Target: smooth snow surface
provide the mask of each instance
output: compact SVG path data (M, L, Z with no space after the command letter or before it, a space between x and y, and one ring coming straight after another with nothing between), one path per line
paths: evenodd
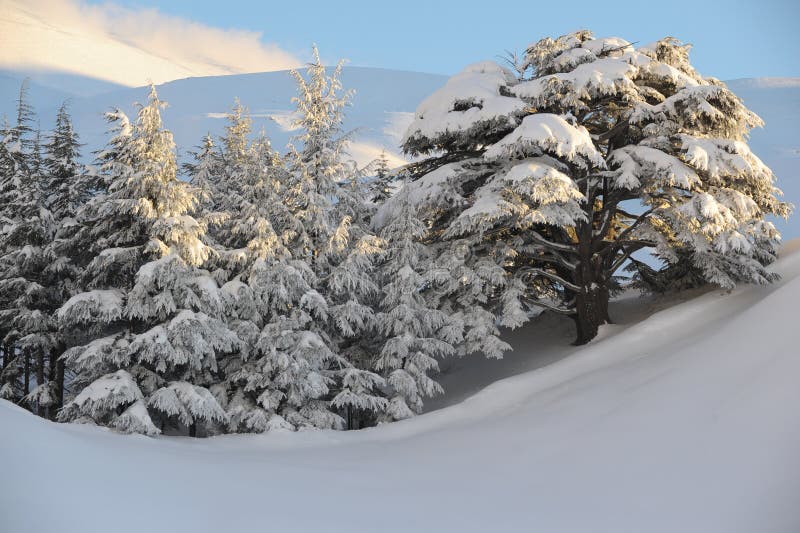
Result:
M127 436L92 427L48 423L4 401L0 402L0 532L205 532L242 531L411 532L606 532L791 533L800 531L800 343L797 331L797 303L800 298L800 243L794 242L775 266L784 279L770 287L741 287L731 292L713 291L635 321L655 304L646 298L621 301L620 324L605 328L598 340L580 349L568 346L569 331L561 322L538 321L508 337L516 349L512 360L517 371L555 360L552 364L495 382L454 405L402 422L353 433L319 431L203 439ZM484 377L473 369L505 362L466 359L451 366L443 384L462 383L462 390L450 388L450 395L463 396Z

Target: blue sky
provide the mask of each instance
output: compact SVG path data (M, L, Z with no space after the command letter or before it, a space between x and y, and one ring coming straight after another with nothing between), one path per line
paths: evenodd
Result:
M194 20L215 27L263 32L263 41L273 43L302 58L307 57L310 44L316 41L325 60L348 58L352 65L380 67L450 74L473 61L495 58L507 49L521 50L529 43L544 36L555 36L581 28L589 28L599 35L614 35L643 44L670 34L694 45L692 61L702 74L725 79L760 76L800 76L800 0L728 1L674 0L655 3L622 1L604 2L527 1L439 2L433 0L321 2L226 1L172 0L119 0L114 3L133 8L156 8L163 13Z

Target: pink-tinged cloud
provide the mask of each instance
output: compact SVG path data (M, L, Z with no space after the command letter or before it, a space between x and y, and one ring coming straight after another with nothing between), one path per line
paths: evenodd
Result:
M151 80L156 83L187 77L231 74L280 70L298 66L302 63L293 55L274 44L265 44L260 33L232 29L226 30L211 27L178 17L163 14L154 9L133 10L112 4L90 6L75 0L0 0L0 68L52 70L79 74L130 86L140 86Z

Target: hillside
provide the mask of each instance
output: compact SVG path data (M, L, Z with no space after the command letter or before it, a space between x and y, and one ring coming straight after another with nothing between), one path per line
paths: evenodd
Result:
M795 309L800 293L800 243L794 241L774 267L784 278L771 287L742 287L730 293L714 291L652 314L663 302L640 299L623 302L629 322L607 328L599 340L543 368L498 381L450 407L390 425L349 433L321 431L189 440L184 438L124 436L93 427L52 424L0 400L0 468L5 482L0 485L0 515L4 531L114 532L221 531L494 531L623 532L784 533L800 530L800 416L795 408L800 398ZM540 358L539 345L555 345L560 333L529 335L535 323L510 339L519 355ZM40 501L48 502L48 513L37 512Z

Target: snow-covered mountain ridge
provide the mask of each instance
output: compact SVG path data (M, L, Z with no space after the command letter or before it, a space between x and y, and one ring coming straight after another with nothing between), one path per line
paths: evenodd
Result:
M263 528L299 531L552 531L567 532L674 531L787 533L800 530L797 496L800 492L800 419L794 407L800 400L795 309L800 293L800 241L788 244L775 268L783 279L771 287L741 287L729 293L714 291L642 318L656 302L640 298L616 304L629 306L627 322L609 327L601 338L550 365L494 383L455 405L405 421L356 432L319 431L189 440L184 438L124 436L98 428L50 423L0 400L0 464L5 482L0 484L0 517L3 531L131 531L243 531ZM548 337L523 331L510 339L520 357L541 357L537 342L547 351ZM39 500L51 502L47 513L36 512ZM20 461L19 457L37 457L36 462Z
M157 85L159 96L170 105L163 113L164 121L173 133L180 155L198 144L206 133L216 136L222 133L226 115L237 97L250 110L254 135L264 130L277 148L282 148L292 136L291 125L292 99L296 94L296 85L288 70L251 74L186 78ZM344 88L355 92L344 123L345 129L354 133L351 154L359 163L366 164L385 149L395 165L405 162L399 150L399 141L418 103L447 80L441 75L358 67L346 67L342 75ZM89 96L72 95L33 83L31 87L32 102L44 128L53 121L57 110L63 100L68 99L75 126L86 146L84 152L88 153L104 145L107 126L101 114L116 106L133 115L135 111L134 102L145 100L147 93L146 88L124 88ZM0 76L0 113L13 118L16 97L22 77Z

